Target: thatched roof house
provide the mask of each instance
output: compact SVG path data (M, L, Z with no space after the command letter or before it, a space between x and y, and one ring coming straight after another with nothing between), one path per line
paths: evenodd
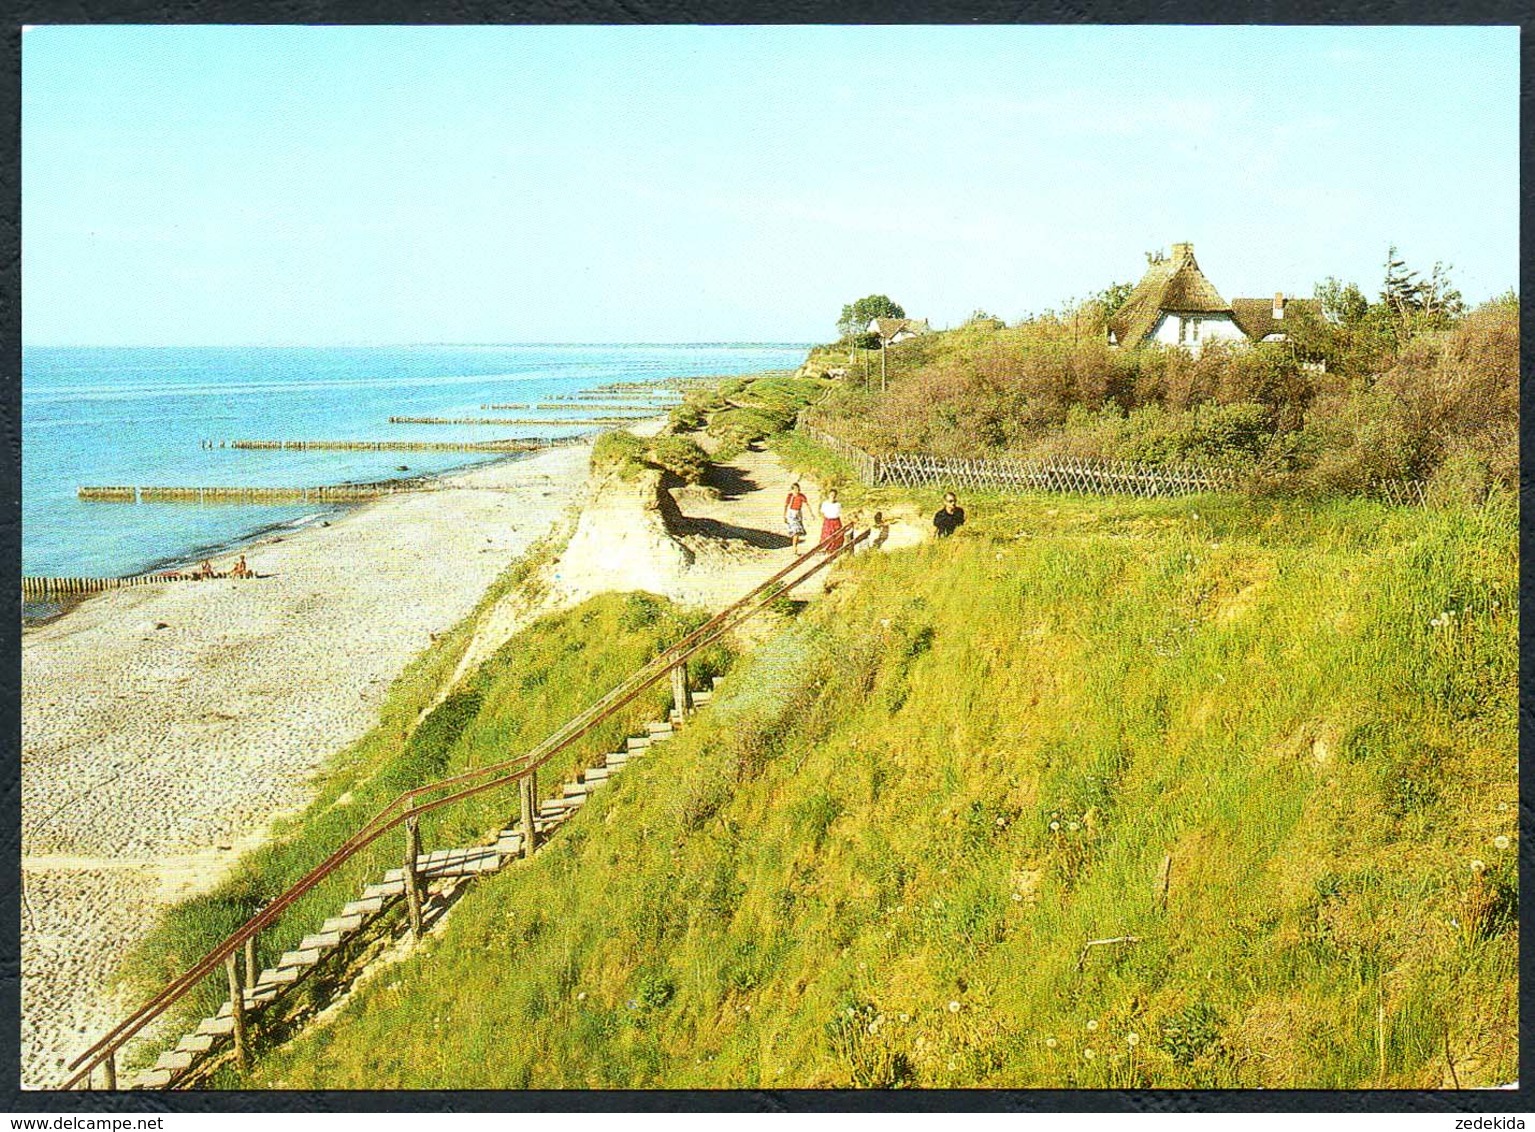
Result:
M1108 336L1111 346L1134 346L1148 343L1179 346L1197 352L1204 343L1215 340L1242 341L1284 340L1286 313L1305 309L1320 316L1320 304L1313 300L1286 299L1281 292L1269 299L1235 299L1228 303L1201 270L1195 258L1192 243L1174 243L1171 256L1152 263L1127 300L1108 320Z
M884 345L891 345L929 332L929 320L904 318L899 319L887 318L876 318L871 320L865 332L877 334Z

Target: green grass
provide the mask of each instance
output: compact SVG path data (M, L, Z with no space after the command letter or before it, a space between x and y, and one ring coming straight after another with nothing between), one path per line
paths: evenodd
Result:
M452 674L468 643L475 614L437 642L398 679L383 707L379 724L335 758L315 784L315 799L301 814L276 826L271 842L241 859L232 876L214 892L176 905L126 962L121 976L134 997L146 996L180 974L259 909L304 874L400 792L465 770L504 760L535 745L702 620L647 594L614 594L597 597L572 610L543 618L518 634L415 726L417 718ZM302 899L260 939L260 960L268 965L384 872L398 865L403 840L389 836L355 857ZM515 790L493 791L421 819L422 845L428 849L473 843L517 816ZM578 763L587 764L645 721L665 713L670 694L664 682L558 757L539 777L542 794L558 793L560 780ZM212 1012L224 995L223 970L176 1006L173 1018L183 1022ZM527 588L536 563L548 555L535 552L506 575L483 601L481 609L514 586ZM729 658L722 648L700 657L699 670L719 672Z
M1515 849L1494 840L1516 836L1516 516L1511 505L1452 511L1206 498L1159 501L975 497L955 539L839 565L830 590L749 655L693 727L620 775L533 861L489 879L455 911L445 933L357 993L334 1020L260 1060L253 1084L309 1088L956 1086L1433 1087L1448 1083L1447 1044L1462 1085L1503 1083L1517 1074ZM1165 910L1156 897L1164 853L1173 860ZM1082 951L1085 941L1122 936L1133 941Z
M615 469L621 479L632 480L647 469L659 469L669 473L684 483L696 484L702 481L710 465L709 456L694 440L667 434L644 440L622 429L602 433L594 445L591 461L593 470Z

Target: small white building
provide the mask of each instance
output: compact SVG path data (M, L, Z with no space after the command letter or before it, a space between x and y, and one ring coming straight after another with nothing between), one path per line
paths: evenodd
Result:
M1150 344L1181 347L1197 354L1205 344L1215 341L1253 342L1285 340L1285 316L1304 312L1320 317L1320 304L1314 300L1287 299L1281 292L1269 299L1236 299L1228 304L1199 268L1190 243L1174 243L1170 257L1152 263L1125 303L1108 320L1108 340L1111 347Z

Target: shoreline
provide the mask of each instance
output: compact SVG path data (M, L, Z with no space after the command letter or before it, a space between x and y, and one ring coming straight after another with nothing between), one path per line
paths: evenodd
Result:
M241 853L265 841L274 820L309 803L314 775L377 722L379 707L396 678L438 637L471 613L495 579L566 515L586 488L592 440L530 453L516 453L438 474L451 489L391 496L346 507L294 530L267 528L237 542L259 578L108 590L25 630L22 645L22 839L23 843L22 1064L24 1088L48 1088L68 1060L113 1021L121 1004L110 1002L110 980L125 952L154 926L161 908L214 886Z
M381 498L351 502L319 502L308 505L317 509L295 519L263 523L241 534L219 542L195 547L184 553L164 555L151 561L143 570L111 577L131 578L177 570L194 569L203 561L237 554L267 542L284 540L315 528L327 527L358 510L379 503ZM534 457L556 448L590 447L597 433L589 436L535 450L507 452L433 472L397 479L414 478L437 482L449 482L501 464ZM22 616L23 634L29 634L42 626L55 623L99 594L91 594L71 598L67 597L46 602L61 608L43 618Z

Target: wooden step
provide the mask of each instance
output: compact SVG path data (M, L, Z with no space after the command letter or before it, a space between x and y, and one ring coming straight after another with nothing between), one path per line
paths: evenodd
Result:
M714 691L718 691L719 688L724 678L721 676L712 677L711 686Z
M289 968L308 967L318 963L323 953L317 947L286 952L281 955L277 965L279 971Z
M612 774L611 768L607 767L595 767L587 769L583 773L583 778L588 784L596 782L606 781Z
M607 754L604 761L605 766L611 770L620 768L629 761L630 752L626 751Z
M342 939L342 933L338 931L322 931L322 932L304 936L299 945L300 950L327 950L338 946Z
M181 1038L176 1048L181 1051L199 1055L208 1053L216 1042L213 1034L203 1033L200 1027L198 1032L185 1035Z
M562 785L562 791L564 798L582 797L589 792L586 784L579 782L569 782Z
M256 984L255 990L258 994L264 989L285 984L290 984L297 981L301 973L299 969L292 967L272 968L265 969L261 972Z
M673 738L675 733L669 729L666 731L653 733L649 736L653 742L660 742L667 741Z
M697 691L692 694L692 699L694 707L701 707L706 705L711 701L713 693L706 690Z
M671 723L654 722L650 722L646 724L647 733L652 737L664 734L669 735L673 730Z
M154 1066L155 1070L168 1070L174 1073L181 1073L192 1066L193 1054L187 1051L173 1050L160 1054Z
M343 906L342 917L363 916L375 914L381 911L384 903L383 897L377 896L350 902Z
M131 1087L143 1089L161 1088L170 1084L175 1074L168 1070L151 1069L142 1071L135 1076Z
M365 900L373 898L404 895L404 884L402 879L364 886L362 897Z
M233 1017L227 1014L219 1017L202 1019L196 1032L199 1035L214 1037L230 1035L233 1030Z
M246 993L246 1007L248 1011L271 1002L276 998L282 989L282 985L264 984ZM288 969L294 977L291 981L295 981L301 972L296 969Z
M631 752L638 750L644 750L650 746L651 740L647 735L643 737L631 737L626 740L626 749Z
M365 916L359 915L342 915L326 919L322 925L322 932L329 933L336 933L341 936L349 935L361 928Z

